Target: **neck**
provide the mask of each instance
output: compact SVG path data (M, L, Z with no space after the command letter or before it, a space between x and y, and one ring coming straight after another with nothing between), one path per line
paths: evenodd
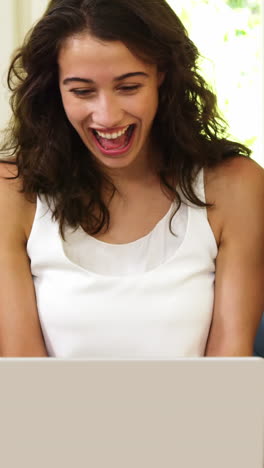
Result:
M153 151L148 151L148 155L143 157L137 157L135 161L127 167L119 169L107 169L106 174L111 180L119 191L122 193L122 191L126 192L130 187L138 187L144 185L144 186L154 180L158 180L158 174L159 162L161 155L157 150L151 150Z

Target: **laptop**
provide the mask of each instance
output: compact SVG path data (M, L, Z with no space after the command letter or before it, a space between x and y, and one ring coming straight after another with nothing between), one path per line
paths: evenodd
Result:
M152 361L135 361L67 360L50 358L20 359L1 358L0 363L0 466L6 468L185 468L264 468L263 450L264 434L264 360L260 358L206 358Z

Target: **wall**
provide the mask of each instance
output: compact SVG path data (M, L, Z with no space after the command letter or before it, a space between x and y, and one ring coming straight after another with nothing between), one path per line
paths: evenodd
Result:
M8 100L8 93L6 81L6 77L9 61L14 49L21 44L26 33L31 26L42 13L46 7L48 0L2 0L0 6L0 42L1 46L0 51L0 122L0 130L4 127L10 114Z

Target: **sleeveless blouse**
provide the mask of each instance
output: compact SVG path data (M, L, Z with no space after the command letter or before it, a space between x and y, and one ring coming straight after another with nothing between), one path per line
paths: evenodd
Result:
M165 216L160 220L149 234L133 242L115 245L97 240L79 228L75 232L68 226L64 242L60 235L58 222L52 219L52 213L42 197L38 197L36 212L27 247L35 289L39 318L49 356L61 358L114 359L171 359L185 357L198 357L204 355L213 312L215 268L217 245L207 218L207 210L187 202L181 193L183 203L172 219L172 234L169 228L169 221L175 207L174 202ZM199 198L205 202L203 174L202 169L197 176L194 188Z

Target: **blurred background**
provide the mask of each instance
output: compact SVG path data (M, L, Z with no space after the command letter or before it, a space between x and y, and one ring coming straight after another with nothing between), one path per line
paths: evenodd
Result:
M264 79L263 68L263 5L262 0L167 0L170 5L180 17L189 33L190 38L194 41L201 53L200 70L218 96L218 106L221 113L229 124L230 134L232 138L248 145L253 151L252 157L264 167L263 137L264 119L263 85ZM0 2L0 129L4 129L10 115L6 82L6 75L9 62L14 49L21 44L26 33L42 14L48 4L48 0L9 0Z

